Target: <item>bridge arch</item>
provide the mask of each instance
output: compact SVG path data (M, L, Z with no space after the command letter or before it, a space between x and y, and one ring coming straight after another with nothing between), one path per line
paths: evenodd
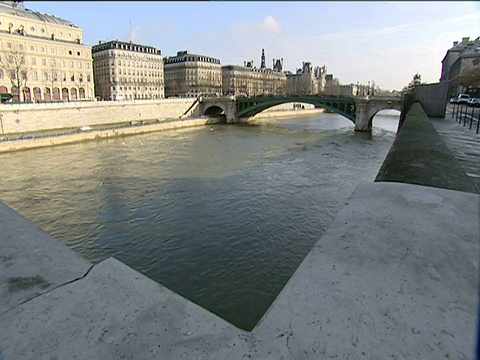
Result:
M226 111L221 104L216 104L218 105L212 105L207 108L204 110L202 115L209 116L214 116L225 115L226 113Z
M371 129L373 124L373 120L376 114L381 111L386 110L396 110L400 112L401 114L402 110L402 104L395 104L397 103L387 104L383 103L381 104L377 104L373 106L369 109L367 113L368 123L368 128Z
M316 107L323 108L345 117L354 123L355 123L356 111L356 105L353 98L345 97L332 97L310 96L302 96L298 97L252 98L241 99L237 99L237 118L243 119L251 117L271 107L288 103L304 103L313 105Z

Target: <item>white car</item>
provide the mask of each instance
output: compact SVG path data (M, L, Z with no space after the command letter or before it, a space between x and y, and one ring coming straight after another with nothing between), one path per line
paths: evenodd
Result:
M471 97L467 94L459 94L457 98L457 104L467 104Z
M93 130L93 128L87 125L88 126L82 126L78 129L82 132L91 131Z

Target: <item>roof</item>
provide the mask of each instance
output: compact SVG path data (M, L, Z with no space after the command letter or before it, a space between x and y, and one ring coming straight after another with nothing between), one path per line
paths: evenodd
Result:
M0 13L8 14L31 19L44 22L50 23L77 28L80 28L70 21L60 18L54 15L51 15L31 10L24 7L24 5L16 1L0 1Z

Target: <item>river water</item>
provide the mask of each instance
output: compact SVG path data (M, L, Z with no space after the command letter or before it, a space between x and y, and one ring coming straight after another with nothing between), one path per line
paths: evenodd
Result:
M391 111L376 115L372 134L356 133L351 122L335 114L330 114L262 120L253 125L218 125L160 132L0 155L2 167L1 200L37 225L94 263L113 256L167 287L244 329L250 330L257 323L316 241L320 239L358 184L373 181L394 140L399 114Z

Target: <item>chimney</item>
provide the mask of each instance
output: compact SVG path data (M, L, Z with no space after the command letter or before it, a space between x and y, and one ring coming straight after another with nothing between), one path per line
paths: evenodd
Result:
M458 43L458 41L454 41L453 44L453 46L456 46Z
M468 42L469 41L469 37L463 37L462 40L462 42Z

